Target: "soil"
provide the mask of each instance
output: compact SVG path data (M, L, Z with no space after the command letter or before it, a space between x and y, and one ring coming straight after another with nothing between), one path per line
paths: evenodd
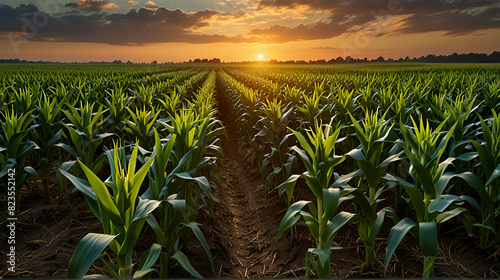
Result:
M216 205L214 219L202 214L197 219L209 244L214 259L212 266L198 241L193 236L184 251L195 268L204 276L210 278L266 278L281 277L292 278L305 276L305 254L308 248L315 246L305 223L299 222L293 235L289 231L276 241L278 227L288 206L275 190L261 183L259 173L245 157L244 151L238 146L237 136L231 133L231 122L223 111L221 118L228 128L229 138L222 141L226 171L223 184L217 195L222 202ZM76 195L71 208L67 202L70 197L64 197L61 209L57 205L58 193L54 180L51 184L52 204L44 204L41 189L30 191L28 187L24 188L16 235L16 272L11 274L3 264L0 272L1 277L23 277L64 278L69 260L78 242L89 232L103 232L100 224L87 207L85 201ZM378 255L380 261L373 272L363 268L363 247L357 236L356 226L346 225L333 241L344 249L332 251L333 278L412 278L421 277L422 261L417 239L409 235L404 238L384 275L383 261L388 233L394 222L387 218L380 232ZM483 250L479 249L477 237L468 237L460 223L453 219L441 228L439 256L436 261L436 278L500 278L500 255L498 246ZM150 228L146 228L135 250L142 253L156 240ZM6 220L3 215L0 220L2 261L4 265L7 250L6 235ZM296 198L312 201L313 197L305 184L298 184ZM175 278L190 277L181 268L174 268L170 276ZM103 265L98 260L88 273L104 273ZM344 204L342 210L352 210L352 205ZM138 262L141 256L134 254L134 261ZM32 181L28 180L26 185L31 185Z

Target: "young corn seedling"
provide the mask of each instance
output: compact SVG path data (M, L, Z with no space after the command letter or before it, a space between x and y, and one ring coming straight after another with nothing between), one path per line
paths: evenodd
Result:
M157 112L153 109L150 110L145 107L141 110L136 110L135 114L131 109L127 108L131 117L131 120L126 120L127 127L124 129L130 134L132 139L138 139L141 143L141 147L149 151L153 148L154 139L153 135L154 127L160 111Z
M155 232L158 244L161 246L160 261L160 277L165 279L169 277L170 266L175 262L179 263L182 267L194 277L201 278L201 275L194 269L185 255L181 250L182 246L181 237L184 232L191 230L203 246L211 262L212 262L212 256L207 243L197 223L193 222L187 222L187 205L185 199L179 199L178 190L184 186L186 180L198 182L203 184L208 187L208 180L204 177L193 177L185 170L187 164L190 159L190 153L186 154L176 166L167 174L168 166L172 163L170 159L176 138L175 134L170 137L163 145L157 132L155 130L155 148L153 152L155 159L149 171L149 178L150 182L148 191L141 197L161 201L160 206L154 211L154 215L148 217L147 222Z
M57 129L61 126L57 124L61 111L61 107L57 105L57 100L55 99L50 100L44 93L40 98L38 105L36 105L37 111L37 117L35 121L38 125L37 129L33 130L33 139L37 144L39 148L36 152L38 156L38 161L41 171L41 177L43 184L44 198L46 202L50 202L49 191L50 167L54 159L54 155L56 146L55 144L60 140L62 133L62 129Z
M267 148L262 165L262 169L261 172L264 179L266 174L267 174L267 181L270 186L280 184L290 177L294 167L296 164L296 157L289 153L291 138L292 134L287 134L287 126L289 123L289 116L293 113L294 107L282 112L282 107L281 102L276 101L269 101L263 106L262 111L263 115L260 119L257 125L260 129L259 133L253 138L263 138ZM267 173L268 166L271 166L273 171L268 174ZM282 188L280 192L280 196L286 191ZM287 203L291 203L289 199Z
M317 199L316 203L309 201L299 201L291 205L287 211L278 229L278 238L302 218L306 223L316 243L316 248L309 249L306 256L306 277L309 277L311 263L319 278L331 278L331 266L330 259L332 242L338 230L352 219L354 214L343 212L337 213L338 206L345 198L340 195L340 188L335 188L330 185L332 179L339 177L334 172L334 167L343 161L345 157L335 155L335 146L341 128L333 129L330 124L323 127L317 124L314 130L306 133L309 140L297 131L292 130L302 148L292 147L306 167L307 171L300 175L293 175L278 188L285 187L289 198L293 192L294 186L299 178L304 179L312 192ZM307 204L309 211L302 210ZM313 260L313 255L318 256L317 260Z
M103 107L99 106L98 111L94 114L94 107L95 103L91 104L87 103L80 103L80 107L78 110L69 105L69 110L62 110L71 123L64 124L67 130L72 146L62 143L55 145L62 148L79 160L86 166L90 168L93 172L98 173L104 163L104 159L102 155L98 156L94 161L94 157L103 139L110 136L115 135L112 133L99 133L100 128L105 121ZM79 169L74 172L76 172L77 177L81 177L81 173Z
M14 92L12 96L13 100L13 105L17 112L24 114L33 111L36 101L39 95L42 90L40 89L38 84L33 84L35 85L30 85L24 88L20 88L16 89L14 87Z
M416 213L417 223L407 217L398 222L390 231L385 262L386 269L397 246L408 231L415 229L414 234L418 236L421 251L424 257L423 278L433 278L435 260L439 248L438 244L439 224L443 223L456 216L460 215L468 232L472 234L472 226L470 214L466 208L460 206L465 200L480 211L480 207L473 198L463 195L459 196L444 194L446 187L455 174L451 172L445 172L448 167L456 158L442 159L454 131L454 125L439 142L441 131L446 123L446 119L434 130L430 129L429 121L425 122L421 116L419 125L412 118L412 122L415 128L413 132L400 122L400 128L404 138L406 145L401 145L407 157L411 163L410 172L413 184L399 178L388 175L385 177L396 181L403 186ZM465 159L471 155L464 155ZM451 210L445 210L451 206Z
M108 97L104 99L109 111L109 117L107 122L108 124L109 130L118 135L123 139L122 133L126 125L126 121L129 116L127 109L129 105L132 100L124 91L122 87L117 87L117 89L113 89L107 92Z
M382 193L390 188L385 182L384 176L390 164L400 160L400 156L403 152L398 152L396 145L391 148L392 142L388 140L393 126L389 122L384 120L386 114L379 120L377 116L377 112L373 113L366 112L364 119L361 126L355 118L350 114L351 119L356 132L357 137L361 143L360 147L353 150L346 154L355 160L359 169L349 174L340 177L336 183L344 183L358 176L362 176L364 180L360 181L358 188L345 188L346 191L354 196L361 212L355 218L359 236L365 247L365 264L368 269L372 269L378 260L376 249L376 239L383 222L386 214L393 214L392 208L388 207L378 210L378 203L381 199ZM366 183L365 187L361 186L362 181Z
M295 86L291 87L287 84L283 90L283 94L288 102L292 106L298 106L303 93L300 89L301 88L296 88Z
M324 83L316 83L315 88L312 94L303 94L303 105L297 109L302 112L305 118L305 122L304 125L311 127L315 124L315 120L320 116L324 109L321 102L324 92Z
M481 86L482 95L484 99L484 107L483 116L494 110L498 111L500 107L500 94L498 94L500 91L500 79L497 78L496 81L482 87Z
M0 163L1 167L0 176L4 182L6 188L5 193L14 193L15 195L15 201L8 200L7 208L11 216L17 217L20 202L21 186L29 173L38 178L38 175L34 169L28 166L25 166L26 160L32 151L37 147L35 143L25 138L31 130L37 126L30 126L33 120L30 116L31 112L19 115L13 109L11 113L8 109L0 114L5 121L0 121L1 132L0 135ZM11 182L14 182L14 190L11 189ZM9 170L14 170L15 172L9 174Z
M500 245L500 213L499 209L500 205L500 124L500 116L492 109L493 118L491 120L491 130L484 119L479 116L481 123L484 142L480 143L473 140L471 142L477 150L480 163L481 178L470 172L465 172L459 175L470 184L479 195L481 200L481 213L482 221L479 225L481 233L480 242L481 249L488 247L488 239L490 234L495 235L496 242Z
M136 144L127 164L124 152L115 144L114 150L106 152L110 164L111 176L103 183L94 172L79 160L78 161L87 178L88 182L63 171L63 173L81 192L85 194L91 208L103 227L104 234L90 233L83 238L77 246L68 266L67 278L82 278L96 259L101 258L112 278L139 278L146 277L156 270L152 268L161 253L161 245L153 244L150 250L145 252L137 270L133 275L132 253L148 216L160 205L160 201L138 198L140 188L154 159L153 155L136 173L136 165L139 145ZM114 263L108 254L101 254L106 248L110 248L116 258ZM106 275L91 275L90 277L106 278Z
M163 108L166 113L165 116L174 116L178 109L181 104L183 96L182 96L181 92L178 91L177 88L172 89L174 90L169 90L168 93L163 95L162 99L157 99L157 101L159 101Z
M136 108L141 108L141 107L149 109L153 109L154 108L153 104L153 100L156 94L156 88L153 86L146 86L148 85L140 84L142 85L138 85L138 87L136 91L134 91L134 95L135 97L139 102Z
M220 121L211 117L217 112L213 112L207 117L202 119L196 115L192 106L187 109L179 110L171 120L171 125L164 123L161 124L167 128L171 135L176 135L175 149L171 156L172 162L175 166L179 165L182 159L189 154L190 160L185 165L184 170L192 176L197 176L204 172L209 172L219 178L219 167L222 162L222 150L216 145L218 136L225 133L224 127L220 126ZM194 191L192 183L188 183L179 190L179 198L185 199L188 206L189 216L189 221L193 221L197 214L197 205L200 199L203 200L209 212L212 213L215 201L214 201L210 185L198 182L201 192Z

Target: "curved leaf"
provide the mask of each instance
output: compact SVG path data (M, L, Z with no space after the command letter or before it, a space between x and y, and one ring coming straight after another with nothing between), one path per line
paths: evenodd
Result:
M194 277L199 278L203 278L192 266L188 259L184 253L180 251L177 251L176 253L172 255L172 259L173 259L177 260L180 265L188 272Z
M109 244L116 236L103 234L89 233L78 244L68 265L67 278L74 279L79 279L83 277L90 267L99 256Z
M386 271L389 263L395 250L401 241L404 236L413 228L417 226L413 221L406 217L391 228L388 240L386 257L385 260L385 267Z

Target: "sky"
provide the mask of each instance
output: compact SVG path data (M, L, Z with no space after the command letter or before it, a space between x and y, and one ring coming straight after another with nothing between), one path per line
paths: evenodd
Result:
M308 60L329 59L347 56L372 59L381 56L385 58L416 57L429 54L476 53L489 53L500 50L500 1L496 0L278 0L87 0L0 0L0 58L13 58L70 62L129 60L136 62L180 62L198 58L219 58L224 61L269 60Z

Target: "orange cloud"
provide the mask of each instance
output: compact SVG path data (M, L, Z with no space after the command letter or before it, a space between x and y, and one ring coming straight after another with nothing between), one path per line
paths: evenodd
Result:
M155 3L151 1L149 1L145 3L145 8L150 9L157 9L159 6Z
M65 6L83 10L99 12L103 11L107 9L117 9L120 7L116 4L108 1L102 0L79 0L76 2L71 2L66 4Z
M139 4L139 2L131 0L129 1L128 1L126 5L129 6L134 6Z

